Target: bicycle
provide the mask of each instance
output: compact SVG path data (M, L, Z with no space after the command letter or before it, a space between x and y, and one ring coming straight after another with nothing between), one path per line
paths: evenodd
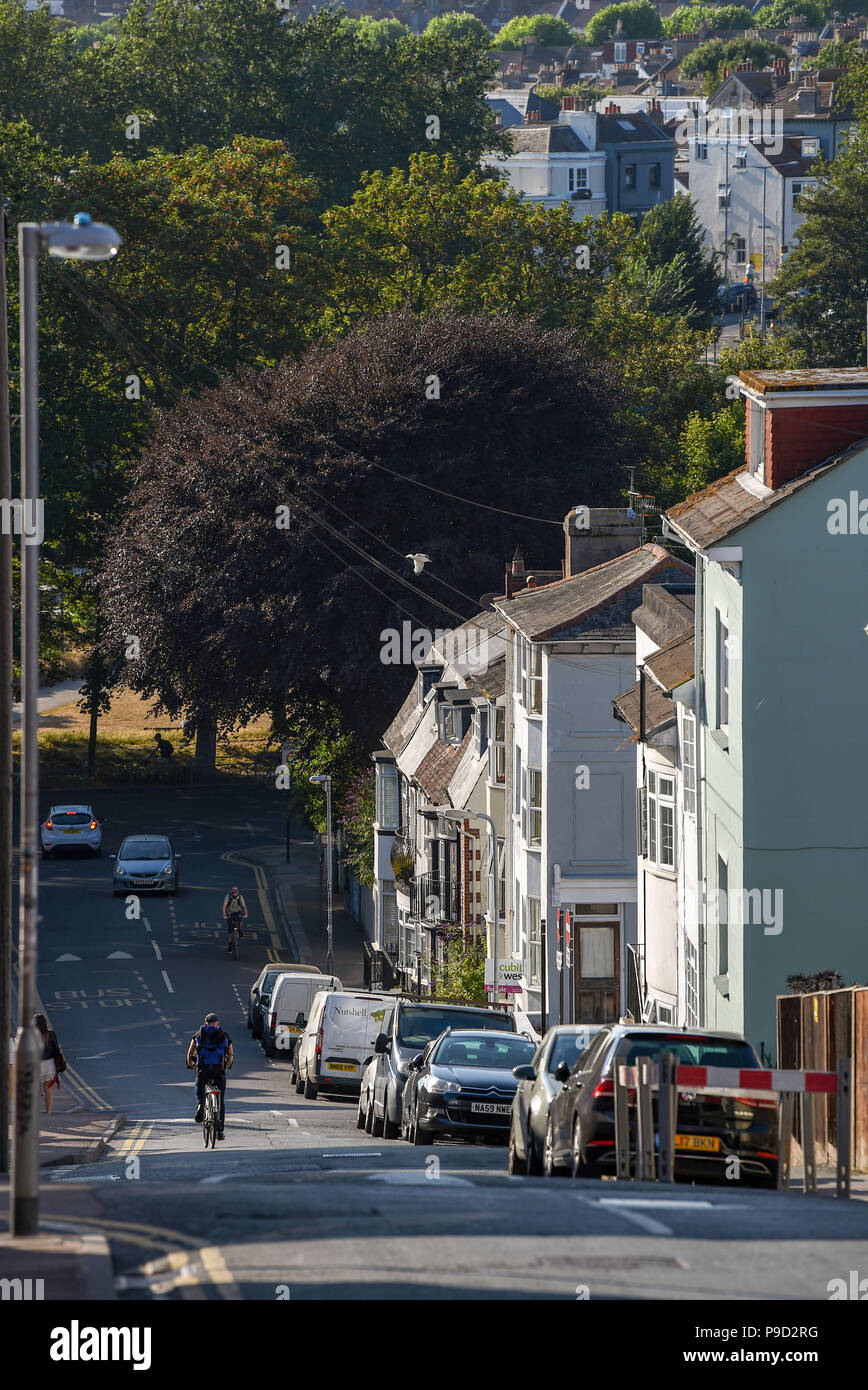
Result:
M231 938L230 942L233 958L238 961L239 955L239 944L241 928L241 916L237 914L230 914L229 919L231 923Z
M220 1118L221 1100L220 1091L215 1081L207 1079L205 1086L203 1129L204 1147L216 1147L217 1138L220 1127Z

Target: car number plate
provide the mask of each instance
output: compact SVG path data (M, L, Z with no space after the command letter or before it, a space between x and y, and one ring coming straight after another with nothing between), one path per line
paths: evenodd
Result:
M689 1135L675 1135L675 1147L694 1151L707 1152L720 1152L720 1138L715 1136Z
M501 1103L479 1102L471 1102L471 1111L475 1113L492 1114L497 1115L510 1116L512 1108L511 1104Z
M351 1071L354 1072L358 1070L357 1064L353 1064L340 1062L327 1062L326 1066L331 1070Z
M80 833L79 829L73 828L66 828L62 830L62 834L69 835L76 835Z

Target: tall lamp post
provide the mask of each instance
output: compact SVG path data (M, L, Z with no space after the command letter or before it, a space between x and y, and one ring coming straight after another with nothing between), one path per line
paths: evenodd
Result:
M324 786L326 795L327 841L327 973L331 976L334 972L333 947L333 868L332 845L332 780L329 774L314 774L308 779L312 784Z
M37 860L39 828L37 714L39 635L39 527L32 536L22 524L21 631L21 681L22 699L19 926L19 1025L15 1053L15 1119L13 1140L10 1227L13 1237L34 1235L38 1228L38 1159L39 1129L38 1110L41 1046L33 1021L36 1004L38 896ZM80 213L71 222L19 223L21 414L21 503L25 516L40 504L38 421L37 259L42 250L56 258L83 261L106 261L116 254L122 240L112 227L92 222L88 214Z
M491 897L493 924L493 975L492 1004L497 1005L497 982L499 962L498 934L499 929L498 876L497 851L497 833L495 821L488 814L466 808L461 809L449 808L438 808L438 815L447 821L461 823L466 818L476 817L487 822L491 849L490 861L491 865L492 887Z

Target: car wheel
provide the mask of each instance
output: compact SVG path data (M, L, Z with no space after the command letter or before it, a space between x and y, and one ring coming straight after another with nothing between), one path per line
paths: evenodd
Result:
M583 1178L590 1178L598 1175L595 1171L584 1159L582 1149L581 1128L578 1120L574 1120L571 1149L570 1174L574 1179Z
M302 1094L304 1084L302 1078L298 1072L295 1079L295 1090L297 1094Z
M527 1168L526 1170L528 1175L538 1176L542 1174L542 1163L538 1153L532 1127L529 1122L526 1132L525 1139L525 1147Z
M416 1147L427 1146L433 1145L433 1137L420 1125L415 1111L411 1132L410 1141Z
M372 1104L369 1097L369 1100L365 1115L365 1121L364 1128L366 1133L371 1134L372 1132L373 1121L374 1117Z
M554 1139L552 1123L550 1119L547 1125L543 1159L543 1173L547 1177L565 1176L565 1171L563 1167L555 1163L554 1154Z
M305 1099L314 1100L317 1098L318 1091L316 1086L305 1076L303 1087L303 1095Z
M389 1115L388 1104L388 1095L386 1095L384 1102L384 1113L382 1134L384 1139L391 1140L397 1139L399 1135L399 1125L392 1121Z
M357 1129L362 1130L366 1129L366 1110L363 1110L362 1105L362 1097L360 1093L357 1115Z
M526 1159L521 1158L517 1152L516 1143L515 1126L513 1121L510 1128L508 1146L507 1171L509 1175L526 1175L527 1171L527 1164Z
M383 1120L377 1116L372 1097L369 1108L372 1117L370 1133L376 1138L382 1137L383 1133Z
M248 1010L246 1020L246 1024L248 1029L252 1029L252 1018L249 1009Z

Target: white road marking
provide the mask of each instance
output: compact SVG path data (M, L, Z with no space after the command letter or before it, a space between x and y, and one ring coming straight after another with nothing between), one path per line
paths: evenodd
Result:
M649 1234L664 1237L673 1235L673 1231L661 1222L627 1208L624 1201L620 1199L594 1199L586 1198L578 1194L573 1194L576 1200L586 1205L605 1206L624 1219L638 1226Z
M173 994L174 990L167 973L164 969L162 975L167 989L169 993Z
M133 959L132 955L129 953L121 951L116 951L107 955L106 959Z
M740 1204L718 1203L703 1199L666 1199L617 1197L596 1199L600 1205L635 1207L642 1207L677 1210L709 1209L718 1208L727 1210L744 1207L748 1204Z
M213 1175L200 1180L202 1185L221 1183L228 1180L235 1175L231 1174L220 1174L218 1175Z
M86 1060L96 1060L101 1059L113 1054L113 1052L105 1052L103 1053L84 1056L80 1056L76 1058L77 1061Z
M159 946L156 940L152 940L152 946L155 952L156 957L158 960L162 960L162 954Z
M395 1185L446 1186L454 1186L458 1185L472 1188L476 1185L469 1179L441 1173L437 1178L430 1177L428 1173L420 1170L398 1171L374 1174L368 1176L368 1181L377 1181Z
M66 953L56 958L56 963L81 961L81 957L73 954Z
M143 915L141 919L146 931L150 932L152 930L151 925L148 918Z
M350 1153L346 1152L328 1153L323 1153L321 1157L342 1158L365 1158L377 1156L382 1156L381 1151L365 1151L363 1152Z

